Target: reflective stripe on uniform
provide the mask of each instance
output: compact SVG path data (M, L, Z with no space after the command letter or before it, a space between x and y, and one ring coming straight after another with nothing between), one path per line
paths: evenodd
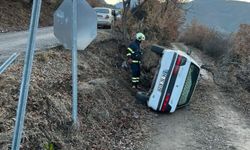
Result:
M127 56L131 56L131 53L127 53Z
M139 77L132 77L132 82L134 83L139 82Z
M140 61L136 60L132 60L132 63L140 63Z
M134 53L134 51L130 48L127 49L132 53Z

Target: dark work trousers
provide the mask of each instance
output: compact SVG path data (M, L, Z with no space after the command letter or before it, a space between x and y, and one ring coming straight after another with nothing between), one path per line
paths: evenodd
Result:
M131 64L132 78L132 84L133 86L137 86L139 84L140 78L140 64L138 63L133 63Z

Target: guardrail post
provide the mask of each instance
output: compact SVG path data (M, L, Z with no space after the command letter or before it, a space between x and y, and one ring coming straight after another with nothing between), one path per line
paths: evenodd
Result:
M30 79L32 67L34 53L35 47L35 39L37 31L40 13L41 5L41 0L33 0L32 13L29 32L29 37L28 46L26 50L26 54L24 66L22 81L21 85L19 98L17 111L16 118L14 133L12 144L12 150L19 150L20 148L20 144L22 136L23 127L27 102L29 86Z
M78 104L77 97L78 86L77 81L77 0L73 0L73 6L72 10L73 12L72 22L73 20L72 31L72 49L72 73L73 89L72 112L72 116L74 124L78 123L77 122L77 102Z

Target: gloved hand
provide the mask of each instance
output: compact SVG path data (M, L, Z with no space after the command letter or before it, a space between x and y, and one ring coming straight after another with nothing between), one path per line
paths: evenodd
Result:
M132 63L132 59L130 58L127 60L128 64L131 64Z

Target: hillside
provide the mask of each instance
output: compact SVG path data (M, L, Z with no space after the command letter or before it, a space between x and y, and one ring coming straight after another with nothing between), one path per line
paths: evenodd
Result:
M189 23L194 19L203 24L216 29L223 32L234 32L239 29L239 25L242 24L246 23L250 23L250 3L247 3L239 1L216 0L194 0L188 4L187 8L190 8L187 13L186 18L186 23Z
M7 0L1 0L0 3L0 28L0 32L17 31L23 30L27 30L29 25L30 18L31 12L31 3L26 2L22 1L12 0L5 1ZM53 25L53 13L54 9L56 9L58 5L57 1L52 1L44 0L42 3L40 22L39 23L40 27L50 26Z
M28 0L1 0L0 3L0 29L0 33L3 32L16 31L27 30L29 26L29 22L30 20L32 3ZM42 27L53 26L53 14L62 1L63 0L43 0L42 3L41 12L40 16L39 27ZM106 4L104 0L88 0L93 7L96 6L102 6Z

